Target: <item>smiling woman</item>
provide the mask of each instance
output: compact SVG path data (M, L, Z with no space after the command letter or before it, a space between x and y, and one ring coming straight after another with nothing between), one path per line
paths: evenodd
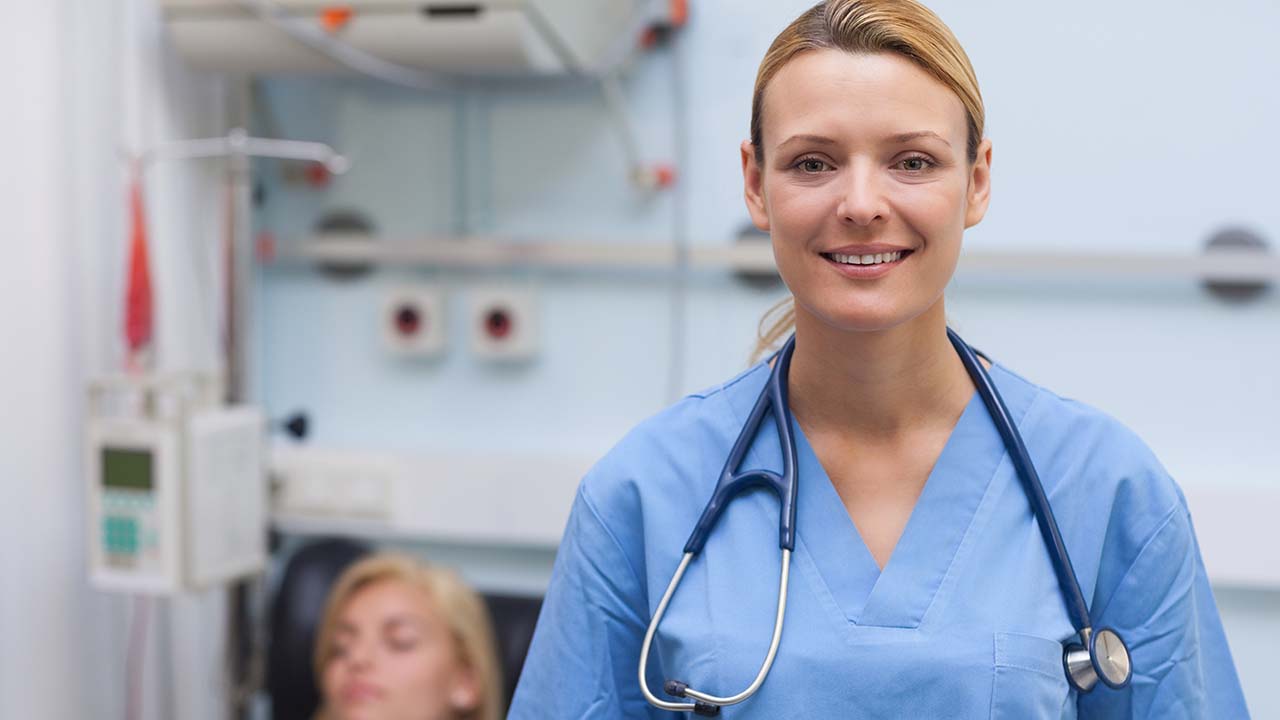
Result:
M757 228L773 233L776 260L785 279L788 269L796 269L793 235L813 231L813 221L842 222L877 234L893 212L899 239L845 244L849 232L837 233L839 246L815 250L848 278L880 279L932 240L926 268L917 270L915 300L907 309L933 308L958 261L961 232L982 220L990 196L991 141L983 138L985 112L976 77L965 53L948 30L928 9L914 3L841 3L839 8L820 5L801 16L776 38L760 67L753 94L750 139L741 146L748 209ZM789 299L765 316L756 358L775 345L794 327L796 308ZM806 297L825 293L798 277L790 285L804 312ZM858 257L857 265L884 264L883 253L901 253L884 268L853 268L833 256Z
M835 48L805 52L780 68L766 87L761 148L744 141L742 151L748 208L757 227L771 233L779 271L796 297L796 323L819 321L847 331L875 331L899 325L928 311L941 312L939 299L957 264L963 230L981 220L988 201L990 140L981 142L977 162L967 163L963 155L967 122L963 105L951 91L912 62L896 54L855 54ZM859 257L857 266L836 259L836 255ZM884 255L899 254L897 262L883 263ZM848 283L849 279L882 281Z
M963 50L942 21L914 0L829 0L811 8L781 33L761 63L752 108L751 137L740 146L746 205L757 228L770 234L777 266L795 299L762 337L762 351L790 334L781 351L723 384L690 396L637 427L591 470L580 486L512 710L511 718L666 717L667 711L748 718L1030 718L1247 717L1244 703L1181 491L1141 440L1105 413L1051 393L996 362L981 360L946 324L944 291L955 270L965 230L983 220L991 192L991 154L977 81Z

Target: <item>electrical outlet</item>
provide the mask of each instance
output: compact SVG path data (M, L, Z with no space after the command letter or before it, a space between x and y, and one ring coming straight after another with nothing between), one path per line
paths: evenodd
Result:
M483 359L499 361L526 361L535 358L538 347L538 331L535 293L531 289L504 287L472 288L469 294L470 301L471 345L473 354Z
M445 294L441 288L427 285L399 287L390 292L384 305L381 322L385 347L393 354L410 357L430 358L442 355L446 349L447 337Z

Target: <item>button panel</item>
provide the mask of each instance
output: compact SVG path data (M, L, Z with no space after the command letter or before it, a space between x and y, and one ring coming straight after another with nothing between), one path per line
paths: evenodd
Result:
M159 560L159 536L153 492L119 489L108 489L102 493L101 538L102 548L108 565L123 568L157 567Z

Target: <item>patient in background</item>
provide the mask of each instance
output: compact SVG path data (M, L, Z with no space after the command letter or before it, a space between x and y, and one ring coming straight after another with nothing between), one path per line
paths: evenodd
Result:
M314 666L323 701L316 720L496 720L501 717L501 684L493 630L485 603L451 571L430 567L405 554L378 553L355 564L341 575L327 602L315 649Z

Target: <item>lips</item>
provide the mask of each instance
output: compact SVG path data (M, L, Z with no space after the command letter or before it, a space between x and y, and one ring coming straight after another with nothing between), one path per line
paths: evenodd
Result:
M379 687L369 683L356 681L349 683L343 686L340 691L340 696L345 703L354 704L376 700L381 698L383 694L383 690Z
M913 252L915 248L887 243L863 243L831 248L821 252L825 255L839 254L844 255L866 255L887 254L897 252Z
M896 252L860 255L841 255L824 253L820 254L827 266L845 278L856 281L873 281L884 277L909 261L914 251L904 250ZM865 264L863 258L870 258Z

